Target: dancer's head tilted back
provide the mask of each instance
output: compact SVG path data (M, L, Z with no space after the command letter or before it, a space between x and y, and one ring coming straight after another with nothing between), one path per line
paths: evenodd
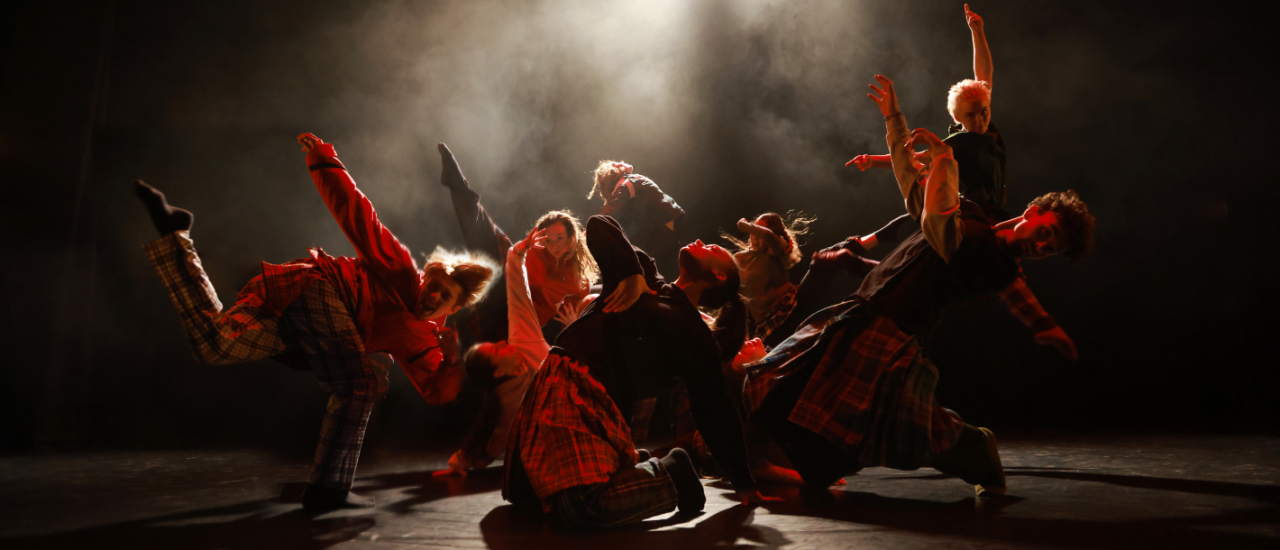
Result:
M709 312L716 320L712 327L715 338L720 347L722 361L731 360L746 340L747 307L739 292L742 284L737 266L731 254L725 249L716 245L705 245L700 239L681 249L679 253L680 275L675 285L682 287L691 286L699 292L696 306Z
M598 193L602 200L607 200L612 193L619 179L628 174L634 173L633 167L624 161L602 160L598 164L593 173L593 186L587 197L589 199Z
M508 380L521 376L529 369L521 360L516 349L505 341L477 343L468 350L463 360L464 371L468 379L484 390L488 391Z
M575 267L579 278L589 285L597 280L599 276L598 267L587 246L582 225L572 211L566 209L547 212L536 221L535 228L546 231L546 239L543 243L544 250L554 258L557 264Z
M480 254L467 252L457 253L438 248L427 259L424 269L421 287L415 313L418 318L441 320L445 317L473 304L483 298L488 289L496 266L493 261Z
M1096 220L1089 212L1087 206L1074 190L1063 192L1051 192L1034 199L1022 215L994 226L997 236L1014 255L1026 259L1041 259L1063 254L1071 262L1079 261L1091 247Z
M947 108L955 123L961 126L964 131L981 134L986 132L991 120L991 87L988 82L969 79L965 79L951 87L948 93Z

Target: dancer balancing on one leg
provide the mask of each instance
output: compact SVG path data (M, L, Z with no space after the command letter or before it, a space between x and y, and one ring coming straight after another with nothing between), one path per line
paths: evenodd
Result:
M687 387L695 421L744 504L763 502L748 466L739 417L726 389L719 365L738 351L745 334L745 306L738 295L739 278L730 253L719 247L694 242L679 251L680 276L673 285L654 278L649 255L633 247L615 219L594 215L587 223L587 242L602 271L603 292L561 336L534 378L512 426L507 455L503 497L516 505L550 513L569 526L580 528L608 527L636 522L678 507L683 513L701 510L706 501L702 486L685 450L675 448L661 460L637 454L627 424L632 402L649 397L681 380ZM697 308L722 309L716 327L724 336L718 339ZM722 348L717 341L734 343Z
M575 319L592 284L598 276L598 269L587 248L581 225L569 210L549 211L538 220L530 237L514 245L481 203L481 195L471 187L456 158L444 143L437 146L442 162L441 184L448 188L468 250L506 259L506 266L493 283L507 290L490 295L479 305L454 320L462 329L462 341L469 350L464 361L472 375L468 378L485 392L481 411L456 452L448 460L449 469L440 475L464 475L468 469L488 466L505 451L508 428L533 375L546 356L551 329L556 333ZM497 377L486 371L496 367Z
M980 496L1004 494L1006 484L993 433L965 424L957 414L938 405L933 398L938 372L922 351L945 306L993 295L1018 279L1018 259L1038 259L1061 254L1076 260L1091 244L1094 220L1075 192L1051 193L1035 199L1021 216L993 225L981 209L958 195L955 163L948 146L927 130L917 129L909 139L906 123L899 109L892 81L877 75L871 98L877 102L886 121L894 172L909 212L922 230L904 241L869 273L851 300L814 313L799 330L759 362L748 366L744 397L748 409L778 443L806 482L805 495L822 497L833 480L876 465L906 470L929 466L973 484ZM932 164L923 188L910 161L913 146L928 146Z
M459 369L440 368L442 356L435 333L446 317L482 297L493 272L492 263L478 256L456 256L437 249L420 271L408 249L379 221L370 201L359 190L332 147L310 133L299 137L316 188L358 254L357 258L333 257L316 248L307 257L281 265L263 263L263 272L242 289L234 306L224 309L202 267L189 233L193 219L190 212L167 205L164 194L138 180L136 190L162 237L144 247L179 314L196 359L203 364L232 364L272 357L309 366L330 398L303 503L309 511L373 505L373 499L350 493L367 423L375 401L385 392L389 380L385 365L369 355L385 351L395 358L426 401L440 404L456 397L462 377Z

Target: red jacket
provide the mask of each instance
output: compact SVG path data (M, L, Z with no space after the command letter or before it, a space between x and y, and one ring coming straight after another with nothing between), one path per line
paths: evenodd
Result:
M306 161L317 189L326 205L357 252L358 258L332 257L318 249L309 249L310 256L281 265L263 263L263 275L255 279L240 292L239 301L251 303L278 316L315 280L322 277L338 291L358 327L367 353L388 352L393 356L426 401L430 403L445 403L455 398L461 388L462 372L457 368L439 368L442 356L436 337L438 327L434 322L417 319L413 311L425 276L418 268L409 250L379 221L372 205L337 158L332 144L321 144L308 153Z

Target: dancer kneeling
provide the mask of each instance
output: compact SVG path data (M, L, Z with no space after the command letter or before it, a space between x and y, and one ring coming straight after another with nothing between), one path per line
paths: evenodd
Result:
M511 428L502 496L512 503L550 513L568 526L580 528L608 527L632 523L677 508L686 513L700 511L705 503L703 488L684 450L676 449L662 459L642 459L633 446L627 423L633 401L651 397L677 381L683 381L688 390L695 420L744 504L763 502L748 467L739 417L725 390L720 368L722 354L715 335L702 319L697 307L727 309L718 325L733 333L722 341L742 343L745 329L744 306L738 296L739 278L730 253L719 247L693 243L679 250L680 277L673 285L655 278L650 257L632 246L616 220L596 215L587 222L587 243L601 270L603 285L601 297L588 306L581 317L563 331L532 383Z
M421 272L411 254L378 219L372 205L337 158L332 146L307 133L299 137L317 190L357 252L358 258L334 257L312 248L309 256L283 265L263 264L263 273L243 287L234 306L224 309L202 267L189 234L193 215L168 205L163 194L138 180L136 191L162 236L144 247L179 314L196 359L203 364L232 364L273 357L284 363L313 371L330 398L303 503L309 511L373 505L373 499L350 493L367 423L376 400L385 393L388 383L387 364L371 356L384 351L394 357L428 403L445 403L457 395L462 377L460 369L440 369L442 355L435 333L446 317L483 296L494 269L483 257L459 257L437 250Z
M938 372L921 351L945 306L993 295L1016 281L1019 259L1037 259L1062 254L1074 260L1086 251L1092 239L1093 218L1075 192L1051 193L1035 199L1021 216L992 226L982 209L958 196L955 163L948 146L927 130L916 130L908 141L906 123L899 111L892 83L881 75L876 77L884 89L872 86L886 122L894 171L909 212L919 223L922 231L907 239L868 274L851 300L821 310L760 362L748 366L744 397L748 409L782 448L806 483L805 495L822 497L833 480L874 465L909 470L928 465L974 484L980 497L1005 493L1005 480L994 437L989 430L966 425L956 414L933 401ZM922 189L910 157L914 145L928 145L932 164Z

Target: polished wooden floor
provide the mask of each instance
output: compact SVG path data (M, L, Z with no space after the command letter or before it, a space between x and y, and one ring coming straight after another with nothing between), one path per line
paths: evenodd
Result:
M996 501L978 501L965 483L925 470L909 472L873 469L849 478L846 487L834 489L835 506L807 507L790 487L768 486L766 492L787 497L786 503L755 509L734 506L724 485L709 481L706 513L692 518L659 517L633 528L599 533L565 533L536 518L517 515L499 498L499 470L490 468L463 479L435 478L430 472L443 466L445 455L367 449L356 488L379 499L377 508L311 516L297 504L309 464L256 451L193 452L189 451L78 452L0 456L0 548L140 548L144 549L301 548L384 549L430 548L569 549L588 548L666 550L698 548L1280 548L1280 438L1260 436L1109 436L1036 438L1000 443L1009 479L1009 497Z

